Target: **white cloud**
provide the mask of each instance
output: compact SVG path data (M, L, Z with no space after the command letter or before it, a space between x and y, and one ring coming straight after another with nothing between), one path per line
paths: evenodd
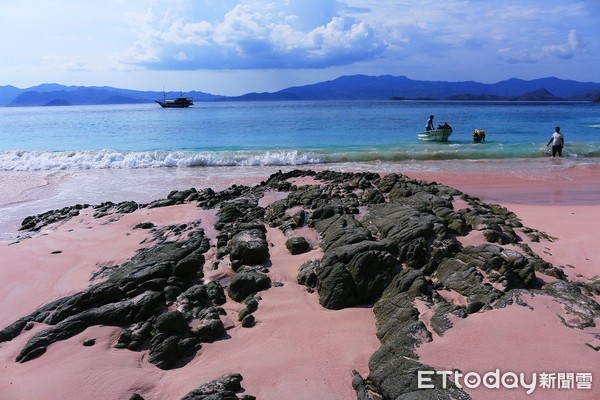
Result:
M174 13L171 9L158 18L145 19L145 35L139 40L129 56L129 62L141 63L152 69L251 69L274 68L322 68L334 65L342 65L369 59L384 50L385 44L377 35L375 30L367 24L350 17L340 15L337 0L321 1L280 0L271 2L255 0L238 3L220 19L209 21L202 19L191 20L184 15ZM311 5L321 6L321 12L312 18L306 8ZM322 9L329 10L329 14L325 15ZM182 53L186 54L186 58L178 57Z
M405 75L415 79L472 80L491 82L512 77L531 78L553 75L567 78L597 81L600 62L600 27L600 1L596 0L280 0L118 0L90 1L56 0L51 2L39 0L22 0L1 5L0 36L12 39L0 41L0 84L31 84L62 79L68 84L112 84L118 75L118 84L126 86L135 81L141 86L165 85L197 87L197 83L216 86L207 90L220 93L225 84L233 91L237 81L239 92L283 88L289 84L310 83L352 73ZM586 57L578 57L584 50Z
M523 49L516 50L509 48L500 48L497 53L498 59L502 61L510 64L529 63L535 63L538 61L538 57L527 50Z
M569 32L568 37L566 42L558 45L546 45L529 49L519 48L521 49L513 49L509 47L502 48L497 51L498 59L511 64L526 63L535 63L542 59L550 56L562 59L571 59L581 47L581 43L577 31L573 29Z
M573 29L569 32L567 42L562 44L554 45L548 45L543 47L544 53L550 55L555 56L562 59L571 59L580 48L581 44L579 36L576 30Z

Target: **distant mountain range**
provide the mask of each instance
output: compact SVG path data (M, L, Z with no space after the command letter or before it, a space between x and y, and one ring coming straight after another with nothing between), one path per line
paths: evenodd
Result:
M43 84L25 89L19 89L12 86L0 86L0 106L30 106L83 105L124 104L150 103L156 100L162 100L165 94L168 98L179 97L180 93L170 92L140 91L108 87L67 86L56 84ZM197 101L212 101L221 97L201 92L194 91L183 94L192 97Z
M353 75L314 84L287 88L276 92L250 93L239 96L222 96L198 91L184 92L184 96L193 97L195 102L230 101L333 100L413 100L417 99L438 100L507 100L530 101L600 101L600 83L565 80L552 77L527 81L514 78L491 84L486 84L472 81L458 82L412 80L404 76L379 76ZM140 91L107 87L66 86L57 84L44 84L22 90L13 86L0 86L0 106L52 106L148 103L163 99L164 94L168 98L178 97L180 93L172 92Z

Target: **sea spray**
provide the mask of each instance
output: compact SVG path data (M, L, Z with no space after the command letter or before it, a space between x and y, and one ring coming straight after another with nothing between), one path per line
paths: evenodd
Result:
M527 145L507 145L499 143L487 143L483 145L466 143L424 145L416 144L381 147L366 146L362 148L356 146L306 150L284 150L194 151L127 151L105 150L60 151L0 151L0 171L83 170L88 169L126 169L213 166L291 166L348 162L384 162L442 160L533 159L548 157L547 148L534 143ZM564 151L565 158L582 159L596 159L600 157L600 144L571 143Z

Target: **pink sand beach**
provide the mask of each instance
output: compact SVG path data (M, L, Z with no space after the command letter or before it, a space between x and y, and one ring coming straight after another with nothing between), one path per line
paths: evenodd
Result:
M600 379L600 355L589 346L599 347L600 319L594 327L581 330L564 327L558 316L568 318L566 311L558 302L547 296L537 296L524 300L533 310L514 304L503 309L474 314L463 320L456 318L453 327L442 337L434 336L434 340L421 346L417 351L421 362L441 370L455 368L465 373L473 371L482 375L491 371L524 373L529 383L532 373L575 373L590 372L595 380ZM600 169L596 166L582 166L563 170L558 174L529 174L525 171L519 176L467 173L432 176L428 174L411 174L418 178L435 180L481 198L486 201L498 203L516 213L524 225L547 233L557 239L552 242L542 241L538 243L526 242L543 259L563 269L569 279L587 281L600 278L600 248L597 244L600 219ZM496 390L483 387L465 390L475 399L597 399L599 395L598 383L594 382L593 389L537 389L529 395L522 389ZM468 244L480 244L482 239L476 239Z
M234 312L226 321L228 339L205 344L193 360L182 368L165 371L148 362L146 353L113 348L121 329L112 327L93 327L72 338L51 345L44 356L22 364L14 362L17 354L32 335L44 328L39 323L10 342L0 344L0 400L53 399L127 399L136 392L148 400L178 399L198 386L230 372L242 373L245 392L261 399L356 399L351 383L353 368L366 377L369 357L379 348L375 320L371 308L355 308L333 311L320 307L317 296L296 283L297 268L305 261L322 257L316 232L304 232L314 249L301 255L290 255L284 245L286 237L280 230L267 229L271 255L270 279L284 284L260 293L261 299L254 328L242 328ZM517 305L478 313L453 321L454 327L416 349L422 363L441 369L458 369L463 372L511 371L517 373L593 373L593 389L538 389L529 397L520 389L465 389L475 399L519 398L570 399L597 399L600 392L600 356L594 348L600 346L600 323L582 330L565 327L558 317L569 318L567 311L549 296L534 296L522 299L534 310ZM4 327L46 303L86 288L94 271L122 263L151 241L148 231L132 229L137 223L150 221L158 225L185 223L197 220L214 221L214 211L204 211L190 204L156 209L141 209L116 220L92 218L89 210L63 224L50 226L34 237L17 241L14 220L0 224L7 238L0 243L0 326ZM447 173L438 169L418 170L390 165L384 170L445 184L487 201L501 204L518 215L524 225L547 233L555 240L528 244L545 260L562 269L570 280L590 281L600 276L600 247L597 243L600 219L600 164L574 165L508 174L506 168L486 168L478 173L457 168ZM161 171L151 178L162 183L134 199L141 202L165 196L170 190L190 187L223 189L231 184L255 184L277 170L262 169L252 176L239 176L233 171L194 178L191 174L167 180ZM5 194L10 182L1 184L0 206L22 219L30 204L38 202L46 190L60 193L62 182L30 174L31 184L19 189L16 199ZM103 190L86 189L91 196L64 203L118 201L104 183ZM241 305L230 300L223 307L228 311L238 311ZM96 345L84 348L82 341L95 337ZM476 244L480 238L470 237L465 244ZM208 229L207 234L213 241L217 233ZM90 174L64 180L89 179ZM116 198L126 195L115 188ZM460 300L448 292L448 299ZM114 173L113 179L127 173Z

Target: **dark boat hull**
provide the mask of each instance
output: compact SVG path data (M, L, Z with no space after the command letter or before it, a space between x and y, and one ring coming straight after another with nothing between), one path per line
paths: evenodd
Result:
M181 97L183 98L178 98L174 100L156 101L162 108L187 108L193 105L193 100L190 98L185 98Z

